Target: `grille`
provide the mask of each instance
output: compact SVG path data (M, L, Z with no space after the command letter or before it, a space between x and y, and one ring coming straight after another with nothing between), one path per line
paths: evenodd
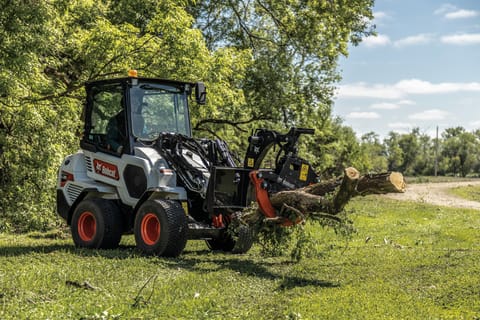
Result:
M85 156L85 161L86 169L91 172L93 172L92 160L91 157L87 156Z
M67 192L69 199L71 202L72 203L76 200L81 193L83 189L83 187L70 183L67 187Z

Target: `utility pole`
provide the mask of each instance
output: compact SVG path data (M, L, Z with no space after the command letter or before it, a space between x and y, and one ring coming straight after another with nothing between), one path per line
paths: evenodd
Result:
M439 128L437 124L436 128L436 132L435 149L435 158L434 173L435 177L437 177L438 167L438 147L439 145L438 140L438 136Z

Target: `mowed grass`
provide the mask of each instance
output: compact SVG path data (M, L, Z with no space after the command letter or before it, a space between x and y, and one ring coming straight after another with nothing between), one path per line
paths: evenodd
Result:
M420 176L416 177L412 176L408 176L404 178L407 184L424 183L433 183L454 182L462 182L475 181L479 181L479 177L465 177L443 176Z
M480 186L470 185L471 186L459 187L450 189L449 192L454 195L468 200L480 202Z
M21 235L0 235L0 319L476 319L480 318L480 211L447 208L389 200L375 196L354 199L349 205L348 209L358 231L349 242L337 237L331 230L308 226L318 245L318 254L293 264L288 257L262 257L257 244L247 255L233 255L209 251L204 243L199 241L190 241L183 255L175 259L142 256L135 250L133 236L124 237L121 248L114 250L84 250L74 248L71 239L54 238L58 233Z

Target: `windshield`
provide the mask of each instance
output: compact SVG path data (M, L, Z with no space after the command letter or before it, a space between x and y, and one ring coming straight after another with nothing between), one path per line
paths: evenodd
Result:
M190 128L186 94L183 89L173 86L155 83L140 83L130 89L131 114L133 135L138 138L154 139L162 132L172 132L184 134L190 137Z

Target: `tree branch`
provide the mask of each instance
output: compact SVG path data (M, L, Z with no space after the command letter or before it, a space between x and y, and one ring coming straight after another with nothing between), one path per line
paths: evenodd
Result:
M259 115L253 115L250 119L241 121L236 121L225 119L204 119L199 121L193 128L193 130L205 131L209 131L205 128L201 126L203 126L207 124L216 124L229 125L236 128L240 131L242 132L246 132L248 131L240 127L242 125L251 123L255 121L264 120L271 120L271 117L261 114Z
M221 137L214 131L208 128L193 128L193 130L199 131L203 131L207 132L218 139L221 139Z
M286 27L276 16L268 7L259 0L257 0L258 5L270 16L277 27L285 30L287 29ZM287 38L291 38L290 37L287 31L286 36L287 34Z
M101 67L99 68L97 73L91 73L89 77L89 79L96 78L98 78L103 71L107 69L108 65L109 66L119 59L123 57L131 55L140 52L150 41L156 37L156 35L152 35L140 44L135 46L135 49L132 50L126 53L122 53L115 56L114 56Z
M256 35L251 31L245 22L240 13L236 8L234 3L230 0L228 3L234 14L237 19L239 25L241 29L245 32L249 39L250 43L250 47L254 50L256 49L255 44L255 40L265 41L277 45L279 45L273 41L273 40Z

